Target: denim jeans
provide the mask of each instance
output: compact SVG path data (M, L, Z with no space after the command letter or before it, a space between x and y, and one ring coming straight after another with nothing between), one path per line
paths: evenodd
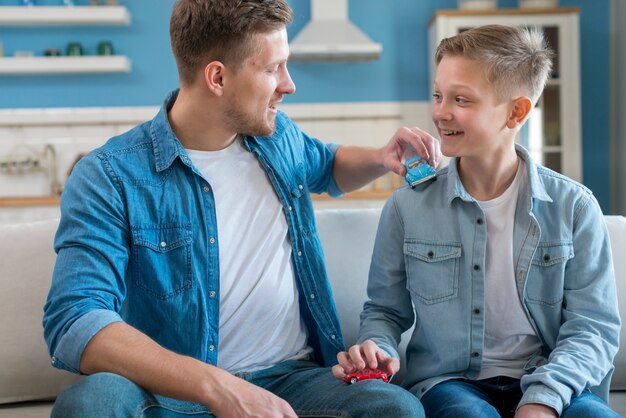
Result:
M429 390L421 399L427 418L512 418L522 395L518 379L505 377L497 377L480 381L476 381L460 379L446 381L438 384ZM618 414L611 410L603 400L589 391L585 391L580 395L572 399L570 405L562 411L561 418L619 418Z
M268 369L250 373L243 373L238 376L277 395L286 400L300 417L333 417L350 418L365 417L424 418L424 411L418 399L409 392L398 386L378 381L365 381L350 385L334 378L329 368L323 368L309 361L287 361ZM57 399L52 414L53 418L125 417L160 418L189 417L213 417L209 410L203 405L171 399L149 393L127 379L117 375L108 373L99 373L89 376L65 390Z

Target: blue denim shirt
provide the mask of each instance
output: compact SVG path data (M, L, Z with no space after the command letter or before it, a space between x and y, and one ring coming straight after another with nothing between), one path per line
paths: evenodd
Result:
M55 250L58 254L51 288L44 310L44 334L54 366L78 373L82 353L91 338L104 327L114 322L124 321L145 333L165 348L216 365L219 349L219 319L220 283L218 257L219 240L214 199L210 185L193 165L171 128L166 115L178 95L174 91L155 118L111 140L81 160L76 166L67 184L61 200L61 220L55 239ZM246 137L243 144L258 158L283 206L292 245L292 262L300 298L301 314L307 327L310 345L314 350L315 360L324 365L334 364L337 352L343 350L341 331L326 272L321 244L317 235L310 193L342 194L331 175L336 145L326 145L306 135L285 114L278 112L275 133L269 137ZM278 300L263 300L258 303L282 303Z
M476 379L481 368L485 322L484 309L485 286L484 275L487 231L481 206L463 188L454 159L448 167L439 172L436 181L396 191L383 209L369 275L368 296L361 318L360 340L373 339L386 351L396 356L401 333L416 324L407 347L407 375L404 385L419 397L440 381L456 378ZM517 147L517 153L526 163L528 176L525 186L520 190L514 222L513 242L514 268L519 298L544 348L526 364L527 374L522 377L521 386L524 394L520 404L539 403L551 406L560 413L573 397L588 388L607 400L613 360L618 348L620 324L616 296L615 281L608 234L599 206L589 190L577 183L546 168L535 165L523 147Z

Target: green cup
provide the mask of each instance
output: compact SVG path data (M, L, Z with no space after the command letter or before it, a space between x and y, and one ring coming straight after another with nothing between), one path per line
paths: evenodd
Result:
M83 49L81 44L77 42L69 42L67 46L66 52L68 56L78 56L83 55Z
M102 41L98 44L97 51L98 51L98 55L105 56L113 55L114 54L113 47L112 43L108 41Z

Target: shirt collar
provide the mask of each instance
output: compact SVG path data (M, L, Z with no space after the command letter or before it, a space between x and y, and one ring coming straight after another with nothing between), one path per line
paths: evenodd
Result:
M525 148L519 144L515 144L515 149L517 154L525 163L527 168L528 178L527 184L529 189L531 198L549 202L553 201L547 192L538 172L537 166ZM465 201L474 201L473 197L466 191L460 179L458 172L458 158L454 158L449 162L448 169L447 197L447 202L451 205L454 198L459 198Z
M152 121L150 128L150 133L153 146L155 161L155 166L157 173L166 169L172 164L176 157L180 157L183 163L192 167L192 163L179 140L174 133L168 119L168 114L177 98L179 90L177 89L169 94L159 111Z

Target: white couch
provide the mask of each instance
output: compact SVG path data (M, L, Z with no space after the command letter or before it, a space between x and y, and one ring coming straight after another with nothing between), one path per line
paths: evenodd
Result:
M66 386L76 380L77 376L52 368L43 340L41 321L43 304L48 291L55 255L52 249L52 242L58 219L37 222L0 225L0 354L0 418L48 417L52 406L51 400ZM336 210L322 210L317 213L318 228L324 247L329 274L347 345L354 342L358 332L359 313L366 296L367 273L380 211L379 209ZM626 217L606 216L606 220L611 236L622 318L626 318L626 258L624 252L626 245ZM626 416L626 347L622 348L615 361L616 370L612 384L611 406L621 415ZM622 336L621 345L625 347L626 336Z

